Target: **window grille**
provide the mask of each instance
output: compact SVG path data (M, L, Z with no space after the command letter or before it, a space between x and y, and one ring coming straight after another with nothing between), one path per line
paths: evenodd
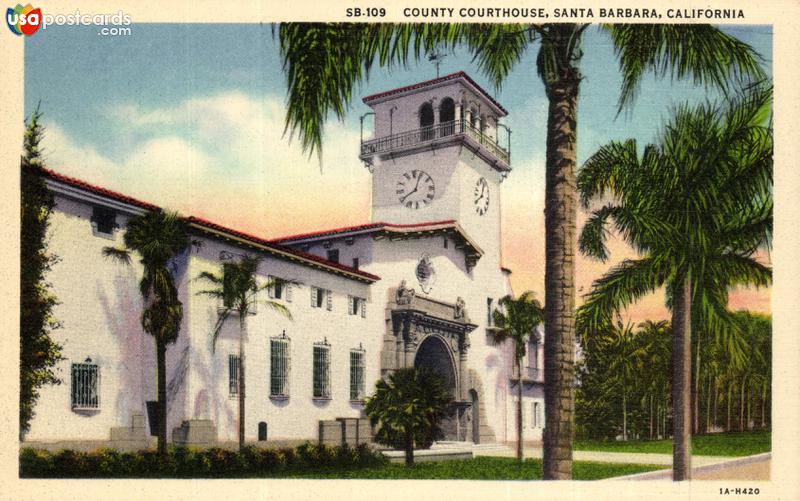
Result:
M531 424L533 428L537 427L538 423L538 404L537 402L533 402L531 407L532 407L532 422Z
M365 395L365 352L362 347L350 351L350 400L356 401L363 400Z
M229 372L229 395L232 397L238 396L239 392L240 363L239 357L230 353L228 360Z
M72 409L78 410L89 409L99 409L99 387L100 377L98 365L92 362L88 357L84 363L71 363L71 380L72 384L71 393L71 403Z
M330 388L330 345L325 341L321 343L315 343L313 347L313 398L330 398L331 393Z
M289 339L286 335L284 330L283 336L270 338L270 396L277 397L289 397L289 384L290 364L291 360Z

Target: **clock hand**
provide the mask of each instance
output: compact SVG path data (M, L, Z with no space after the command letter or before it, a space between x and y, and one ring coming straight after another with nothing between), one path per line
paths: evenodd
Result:
M405 201L409 196L417 191L417 187L415 187L414 190L413 190L404 196L400 201L402 203L406 202Z
M403 197L403 199L401 199L401 203L404 203L406 198L412 194L418 191L419 184L421 180L421 174L417 179L417 181L414 189Z

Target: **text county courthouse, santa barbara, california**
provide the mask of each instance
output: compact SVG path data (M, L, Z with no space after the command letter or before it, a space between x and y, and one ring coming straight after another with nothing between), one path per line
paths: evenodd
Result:
M372 393L375 381L400 367L427 366L442 374L456 401L444 426L445 440L487 443L515 440L516 384L523 384L523 417L526 439L539 440L544 425L541 329L530 343L521 376L514 373L511 345L493 346L491 313L502 296L510 293L509 271L501 266L501 184L510 172L510 152L497 139L506 110L463 72L363 98L374 112L374 138L361 142L360 157L372 174L372 223L268 240L194 217L186 217L196 244L176 260L175 274L185 312L180 335L167 352L168 437L176 443L199 444L237 440L239 322L227 322L214 346L211 335L221 308L215 299L196 293L209 287L194 279L202 272L220 273L222 263L246 255L260 255L259 281L273 280L275 285L261 294L288 307L292 320L260 305L246 321L246 440L253 441L320 440L335 444L338 430L351 422L364 437L364 398ZM127 220L156 206L48 170L44 175L56 201L48 241L48 250L61 258L47 276L60 303L53 314L64 326L52 333L66 357L57 367L64 384L43 388L26 441L48 446L86 443L136 448L151 439L147 402L156 400L155 341L140 328L142 301L137 285L142 270L136 259L130 268L101 256L103 247L121 244Z

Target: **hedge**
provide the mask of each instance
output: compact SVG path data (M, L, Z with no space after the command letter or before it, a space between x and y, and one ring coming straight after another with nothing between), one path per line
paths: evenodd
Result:
M129 478L142 477L161 478L230 477L268 476L307 470L364 467L385 464L387 459L363 443L357 447L316 445L311 443L305 443L295 448L265 449L250 446L239 452L220 448L198 449L176 447L169 450L166 458L161 458L155 451L145 450L133 453L106 449L101 449L91 452L64 450L56 452L27 448L20 450L20 478Z

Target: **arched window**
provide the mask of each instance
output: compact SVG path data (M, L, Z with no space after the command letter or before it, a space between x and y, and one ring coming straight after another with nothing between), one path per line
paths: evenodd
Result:
M421 133L421 140L423 141L433 139L434 135L433 125L434 121L434 113L433 106L428 101L421 106L419 113L419 118Z
M448 97L442 100L439 110L439 120L442 132L442 136L453 134L454 130L455 110L454 100Z

